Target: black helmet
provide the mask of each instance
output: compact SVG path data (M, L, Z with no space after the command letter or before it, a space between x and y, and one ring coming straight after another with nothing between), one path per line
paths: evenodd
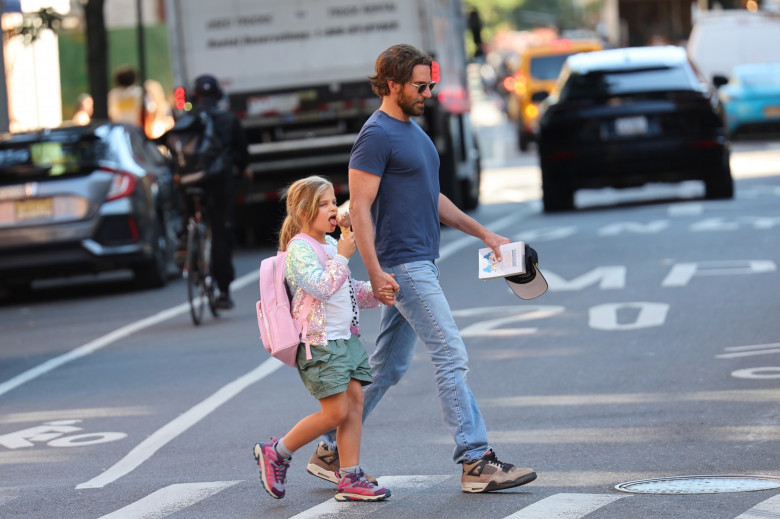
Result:
M195 78L194 91L196 96L201 97L211 97L217 99L221 98L224 95L215 76L205 74Z

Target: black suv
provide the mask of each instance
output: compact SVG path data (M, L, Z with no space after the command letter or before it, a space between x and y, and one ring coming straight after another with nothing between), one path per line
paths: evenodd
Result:
M543 103L538 132L544 211L551 212L574 208L574 191L585 188L622 187L640 186L649 182L704 181L707 198L733 198L734 187L729 164L730 146L724 129L722 108L714 91L695 71L682 48L669 46L625 48L577 54L568 58L548 99Z

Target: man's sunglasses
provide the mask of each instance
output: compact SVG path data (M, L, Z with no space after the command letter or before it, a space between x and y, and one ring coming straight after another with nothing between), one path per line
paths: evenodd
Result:
M428 83L410 83L411 85L417 89L418 94L422 94L425 91L426 87L432 92L437 83L435 82L430 82Z

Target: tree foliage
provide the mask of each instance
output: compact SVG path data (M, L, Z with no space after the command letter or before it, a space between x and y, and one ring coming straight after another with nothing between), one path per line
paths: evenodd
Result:
M51 30L56 33L60 30L62 22L62 16L51 7L45 7L36 12L28 13L24 13L22 19L22 23L16 28L11 31L12 34L22 36L25 44L31 44L37 40L43 30Z
M586 12L576 6L573 0L466 0L466 5L469 10L476 9L479 13L483 23L483 39L488 42L498 33L505 30L528 30L537 27L554 26L561 30L576 29L583 28L586 23ZM598 5L601 1L595 1L590 4Z

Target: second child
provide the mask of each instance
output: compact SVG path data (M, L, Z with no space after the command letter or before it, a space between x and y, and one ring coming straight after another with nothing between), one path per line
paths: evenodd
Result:
M270 442L255 444L254 451L264 488L272 497L279 499L285 496L286 473L294 452L326 432L336 428L341 462L335 499L339 501L380 501L390 497L391 492L368 478L359 465L363 404L362 386L372 382L367 353L358 335L358 308L371 308L379 306L379 300L374 297L370 283L353 280L347 263L356 250L354 236L347 229L337 241L330 235L339 223L348 229L349 221L340 221L333 187L330 182L320 176L311 176L294 182L288 189L286 195L287 214L279 236L279 249L288 251L285 263L285 276L291 292L293 317L298 319L307 294L315 298L308 315L308 337L311 344L309 360L304 344L298 345L297 364L299 374L304 384L321 405L321 410L302 419L281 439L272 437ZM293 239L298 233L306 233L321 244L328 258L323 266L312 245L301 239ZM392 300L394 293L389 285L381 291Z

